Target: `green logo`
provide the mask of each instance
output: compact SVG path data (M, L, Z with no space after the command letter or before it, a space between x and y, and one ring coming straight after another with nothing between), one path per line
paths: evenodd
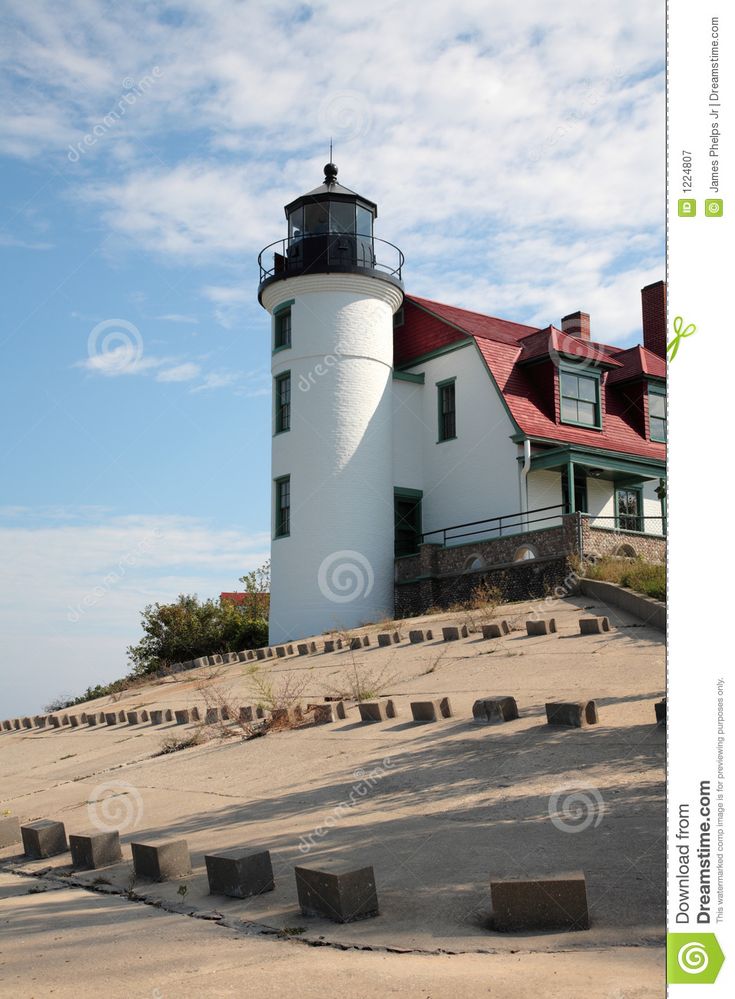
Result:
M714 983L724 961L724 956L714 933L667 933L667 984L710 984Z
M723 212L723 199L705 199L705 216L714 217L722 216Z
M678 215L681 217L692 217L696 216L696 199L679 199L678 204Z

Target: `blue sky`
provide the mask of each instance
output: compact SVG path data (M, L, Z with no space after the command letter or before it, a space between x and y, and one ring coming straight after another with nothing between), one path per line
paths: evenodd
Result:
M640 336L639 288L663 275L664 121L664 12L658 0L620 0L595 12L578 0L518 5L496 2L338 4L193 3L6 2L2 6L0 86L2 345L0 536L3 550L0 611L4 645L2 717L36 709L53 696L125 674L125 647L138 638L138 613L146 603L190 592L215 596L268 556L270 420L269 325L256 300L258 250L284 234L283 204L320 182L331 135L342 182L379 202L378 235L400 245L406 255L405 286L417 294L529 323L547 324L578 308L591 312L594 338L628 344Z

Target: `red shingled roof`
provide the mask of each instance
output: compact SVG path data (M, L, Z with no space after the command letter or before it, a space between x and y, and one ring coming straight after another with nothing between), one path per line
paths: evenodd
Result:
M551 327L542 330L413 296L406 296L404 303L404 323L394 330L394 362L396 367L405 366L427 354L459 341L473 338L503 396L513 418L522 432L530 437L615 451L665 461L666 445L648 440L635 428L643 426L643 420L630 419L631 398L615 387L616 383L638 377L666 377L665 361L639 345L626 350L580 339L574 353L600 365L607 374L603 375L603 430L598 432L558 422L558 391L554 388L551 370L544 370L544 358L555 352L570 354L569 336ZM533 359L539 362L538 370L526 362Z

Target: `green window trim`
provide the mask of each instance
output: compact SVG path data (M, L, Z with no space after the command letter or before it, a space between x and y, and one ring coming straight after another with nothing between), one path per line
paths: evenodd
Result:
M456 439L457 435L456 422L456 376L436 383L437 393L437 399L438 443Z
M276 376L274 380L274 400L275 410L274 415L275 435L290 431L291 427L291 372L287 371Z
M614 493L615 527L619 530L627 530L643 534L645 523L643 500L643 490L641 486L635 485L616 485ZM636 495L636 513L621 513L620 502L621 495L627 493ZM634 526L630 526L630 521L634 521Z
M583 373L575 366L568 366L560 365L558 370L559 386L559 418L561 423L592 429L602 430L601 381L601 373L585 369ZM586 411L588 406L593 408L592 421L579 418L580 412ZM574 418L569 415L564 415L565 403L574 408L578 417ZM590 392L590 382L593 386L593 398L589 398Z
M667 439L667 395L665 386L649 383L648 386L648 408L649 436L652 441L666 443ZM663 407L662 405L663 416L660 413L652 414L652 398L663 399Z
M292 348L292 326L291 303L285 303L273 312L273 353Z
M274 481L274 505L275 509L274 534L274 539L290 536L290 475L278 477Z
M291 307L295 303L295 299L291 299L280 303L273 310L273 314L274 316L283 310Z

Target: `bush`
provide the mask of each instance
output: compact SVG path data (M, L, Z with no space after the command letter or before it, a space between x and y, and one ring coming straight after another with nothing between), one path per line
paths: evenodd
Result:
M268 640L268 623L262 619L252 619L247 609L226 601L222 603L212 600L201 601L195 596L180 595L176 603L148 605L141 614L144 636L138 644L128 648L128 656L132 663L134 676L143 676L169 667L173 664L197 658L201 656L234 652L266 645Z
M600 559L593 564L586 567L585 574L587 578L613 582L659 600L666 601L666 564L648 563L641 559L630 560L607 556Z

